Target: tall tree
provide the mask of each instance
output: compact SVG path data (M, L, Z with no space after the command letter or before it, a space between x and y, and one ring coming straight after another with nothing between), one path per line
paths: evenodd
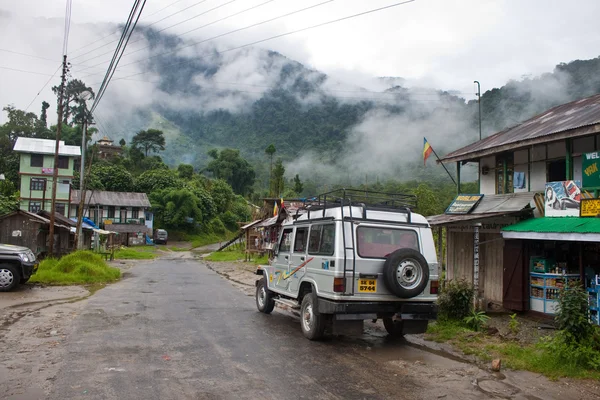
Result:
M273 172L271 180L270 188L270 192L272 196L276 196L278 197L282 195L284 190L284 180L285 168L283 165L282 159L278 158L273 169Z
M297 173L293 179L294 188L293 186L293 188L294 192L299 195L300 194L303 192L304 188L304 186L301 180L300 179L298 174Z
M6 135L9 140L13 143L19 135L23 137L46 138L53 138L53 133L48 130L39 119L35 113L16 109L13 105L8 105L2 109L7 113L8 120L4 125L0 126L0 135Z
M273 162L273 157L276 151L275 145L271 143L265 150L265 153L269 156L270 160L269 179L269 185L270 183L272 178Z
M124 138L123 138L119 141L119 145L122 147L124 147L126 144L126 142Z
M85 85L83 81L77 79L73 79L66 84L63 96L63 123L72 125L74 121L69 122L70 117L77 114L77 108L82 105L85 101L81 98L81 94L86 91L90 92L92 96L87 99L90 100L94 99L95 95L93 89ZM55 86L51 88L57 97L60 92L60 86Z
M42 104L42 108L40 118L40 120L44 127L47 127L47 109L51 106L45 101L43 101Z
M177 169L180 178L188 180L192 178L193 177L194 169L192 165L188 164L182 164L184 163L180 164L179 165Z
M255 172L251 165L246 160L240 156L240 151L233 149L224 149L220 152L215 149L211 149L208 153L213 159L206 168L207 171L212 172L216 178L225 180L233 189L236 194L246 195L250 193L255 179Z
M140 131L133 137L132 142L132 147L143 149L146 157L148 156L148 152L151 151L156 153L160 151L165 150L165 144L166 144L163 132L161 130L153 129L149 129L145 131L144 130Z

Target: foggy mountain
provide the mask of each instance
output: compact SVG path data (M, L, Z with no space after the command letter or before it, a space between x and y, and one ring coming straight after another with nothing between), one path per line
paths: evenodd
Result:
M207 164L207 150L216 147L239 148L244 156L255 165L260 179L265 179L269 171L264 150L271 142L278 148L275 157L283 158L288 178L297 173L303 178L330 183L349 184L387 178L427 180L447 179L443 170L432 161L425 168L420 157L425 136L440 156L479 138L477 100L466 101L462 94L411 86L400 77L383 77L361 82L345 82L309 68L276 52L250 47L232 51L223 51L209 45L197 51L178 38L142 28L137 32L146 44L148 57L141 65L134 63L139 72L130 78L124 71L113 79L109 106L102 108L102 119L106 119L106 133L117 141L122 137L130 139L137 130L153 127L166 132L167 148L163 155L168 164L190 163L200 170ZM529 118L553 106L600 92L600 58L557 65L552 73L510 81L505 86L485 92L482 96L482 121L484 137ZM134 68L122 62L123 70Z

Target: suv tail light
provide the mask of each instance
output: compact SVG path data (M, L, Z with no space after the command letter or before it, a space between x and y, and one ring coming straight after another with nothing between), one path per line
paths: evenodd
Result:
M439 281L431 281L430 284L430 294L438 294L439 288Z
M336 292L343 292L345 291L344 278L334 278L333 287L333 291Z

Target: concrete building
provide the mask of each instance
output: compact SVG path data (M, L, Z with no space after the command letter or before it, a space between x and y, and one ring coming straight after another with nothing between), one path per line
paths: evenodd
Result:
M19 170L20 180L20 209L35 213L41 210L50 210L51 206L54 165L55 144L54 140L18 137L14 146L13 151L20 153L20 166ZM60 140L59 147L58 170L58 178L56 192L56 212L65 216L69 214L71 183L74 176L74 165L75 159L81 156L80 146L69 146Z

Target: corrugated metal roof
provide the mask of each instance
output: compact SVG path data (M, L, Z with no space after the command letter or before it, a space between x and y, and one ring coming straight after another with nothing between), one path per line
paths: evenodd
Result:
M50 225L50 220L40 215L35 214L28 211L19 209L13 212L0 216L0 220L8 218L14 215L21 214L26 216L30 218L36 222L46 225ZM67 226L57 223L55 219L55 225L53 226L61 228L70 229L70 226Z
M561 133L578 128L600 124L600 95L595 95L587 98L575 101L552 108L516 126L494 134L486 138L454 151L441 158L443 162L470 160L479 157L525 146L540 142L547 142L562 139ZM582 136L594 133L588 129L578 133L569 131L569 137ZM600 131L600 127L595 132Z
M431 226L443 225L456 222L489 218L501 216L509 214L516 214L521 212L528 207L534 207L533 198L536 192L517 193L496 195L485 195L476 207L471 213L462 215L448 215L444 214L428 217L427 219Z
M91 191L87 190L85 197L85 204L96 205L120 206L127 207L152 207L146 193L122 192L100 191ZM80 200L80 190L72 190L71 195L71 204L78 204Z
M494 212L512 212L521 211L533 202L535 192L521 192L523 193L518 193L494 195L484 195L484 196L471 214L482 214Z
M243 226L239 229L244 230L245 230L261 222L261 220L256 220L252 222Z
M504 228L501 230L504 232L527 232L550 233L600 233L600 218L560 217L545 217L541 218L532 218Z
M30 138L18 137L14 146L13 151L19 152L41 154L55 154L55 140L35 138ZM59 155L68 156L81 156L81 150L79 146L65 145L64 141L59 141Z

